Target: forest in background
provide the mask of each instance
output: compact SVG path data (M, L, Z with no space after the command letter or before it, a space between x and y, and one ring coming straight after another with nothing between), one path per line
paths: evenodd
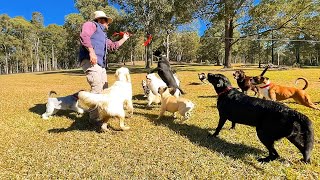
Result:
M129 39L118 51L108 53L108 62L122 63L140 61L145 61L145 67L149 68L153 60L152 53L155 49L162 48L166 53L169 60L190 63L201 63L222 65L227 68L231 67L233 63L260 64L271 63L275 65L318 66L320 58L320 0L262 0L258 2L251 0L163 0L159 1L153 0L113 0L109 1L93 0L74 0L75 7L79 10L79 14L68 14L63 25L52 24L44 26L44 16L39 12L33 12L31 22L22 17L10 17L6 14L0 14L0 74L7 74L29 72L49 71L53 70L78 68L79 35L82 23L90 19L93 11L102 10L114 19L114 23L111 24L107 33L109 38L115 41L121 37L113 36L113 32L127 31L133 34ZM199 18L207 23L207 29L202 36L198 35L198 22ZM153 37L152 42L149 46L142 46L150 33ZM112 3L118 4L120 9L113 8Z

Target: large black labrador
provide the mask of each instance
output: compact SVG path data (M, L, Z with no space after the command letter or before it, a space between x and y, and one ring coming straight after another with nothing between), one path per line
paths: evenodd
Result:
M299 149L303 156L303 162L310 162L311 152L313 148L314 138L314 132L312 127L312 123L307 116L292 109L285 105L278 102L271 101L248 96L242 93L235 88L232 87L228 78L221 74L214 74L208 73L208 81L213 85L215 90L218 95L217 106L219 113L219 122L214 134L210 136L217 136L227 120L230 120L233 124L238 123L256 127L256 131L259 139L265 145L269 152L269 156L257 160L260 162L268 162L280 157L274 147L274 143L275 141L285 137Z
M170 64L166 57L164 57L160 54L162 54L160 50L156 50L153 54L154 55L158 58L158 62L157 67L149 72L150 73L152 73L157 72L161 79L165 82L167 86L172 88L179 89L182 94L185 94L185 92L178 86L176 81L173 75L173 72L170 66Z

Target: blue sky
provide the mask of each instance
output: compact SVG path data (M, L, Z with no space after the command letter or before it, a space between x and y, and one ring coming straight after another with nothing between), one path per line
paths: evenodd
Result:
M63 25L65 16L72 13L78 13L78 10L74 6L74 0L0 0L0 14L7 14L12 18L18 16L22 16L27 20L31 20L33 12L39 12L43 15L44 19L44 25L46 26L50 24L54 24ZM199 35L202 35L204 30L206 29L205 25L200 22Z
M78 11L74 6L74 1L72 0L1 0L0 3L0 14L7 14L12 18L18 16L22 16L27 20L31 20L32 14L34 12L39 12L43 15L44 19L44 23L46 26L50 24L54 24L63 25L64 23L64 17L69 14L72 13L78 13Z

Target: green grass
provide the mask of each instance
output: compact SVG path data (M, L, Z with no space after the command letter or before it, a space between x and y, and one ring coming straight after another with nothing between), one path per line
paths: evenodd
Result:
M61 112L48 120L42 120L40 116L45 110L46 99L49 91L54 90L61 96L68 95L82 89L90 89L81 70L26 74L6 75L0 76L1 87L0 98L0 179L111 179L241 179L320 179L320 144L319 140L320 132L320 112L297 104L291 100L283 101L289 106L307 115L313 122L315 134L315 141L310 164L301 163L302 156L298 149L285 139L278 141L275 146L279 153L281 158L267 164L259 164L256 159L267 155L267 151L257 138L254 128L242 125L238 125L235 130L229 130L231 123L227 121L218 138L207 138L208 132L212 132L217 125L219 116L216 107L216 94L211 85L201 84L197 76L199 72L222 73L228 77L236 88L236 83L232 76L234 69L222 71L220 66L202 66L174 65L182 82L182 87L187 93L185 97L191 99L196 105L190 120L183 124L176 122L168 112L162 120L156 120L159 113L159 106L149 109L145 108L146 101L142 96L141 80L145 78L145 70L140 66L134 67L129 65L133 84L134 116L125 122L132 128L127 132L113 131L105 133L97 133L87 120L88 114L79 119L74 112ZM294 87L294 80L301 76L306 77L310 83L307 91L314 102L320 103L320 92L319 68L310 68L279 71L270 70L265 74L275 83ZM258 75L263 69L251 68L244 69L247 75ZM114 83L114 67L108 75L109 83ZM118 127L117 121L111 120L111 126ZM304 86L302 82L298 87Z

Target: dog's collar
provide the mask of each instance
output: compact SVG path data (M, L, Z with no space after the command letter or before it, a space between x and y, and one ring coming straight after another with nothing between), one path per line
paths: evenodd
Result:
M219 96L227 92L232 89L234 88L231 86L229 86L225 88L222 92L218 93L218 97Z
M266 85L259 88L262 89L268 87L272 84L270 83Z

